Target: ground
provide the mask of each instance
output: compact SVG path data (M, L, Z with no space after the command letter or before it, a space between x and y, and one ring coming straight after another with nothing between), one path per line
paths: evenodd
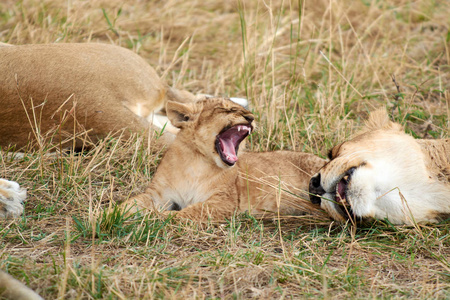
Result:
M29 190L25 215L19 220L0 221L0 268L12 274L48 299L100 299L207 298L211 299L276 298L371 298L450 299L450 221L414 227L393 226L384 220L356 226L336 224L322 214L280 218L239 215L224 224L211 224L201 227L155 214L128 219L117 213L102 215L103 209L143 190L155 171L160 155L137 138L125 142L109 139L87 153L47 155L49 144L14 160L5 148L1 155L0 177L18 181ZM248 98L259 125L246 146L255 151L286 149L309 152L325 157L328 149L357 132L368 112L383 106L416 138L449 137L450 63L450 4L446 1L408 0L278 1L206 1L184 0L155 1L7 0L0 3L0 41L14 44L64 42L99 42L115 44L131 49L146 59L164 79L176 87L195 92Z

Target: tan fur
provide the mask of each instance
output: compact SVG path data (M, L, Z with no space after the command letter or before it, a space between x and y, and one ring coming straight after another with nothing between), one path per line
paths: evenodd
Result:
M126 138L132 133L144 133L148 131L153 113L162 109L168 100L186 102L195 101L196 97L189 92L172 89L159 78L153 68L143 59L131 51L120 47L104 44L86 43L88 44L57 44L6 46L0 46L0 102L3 106L0 110L0 146L15 145L22 148L31 140L43 139L57 141L88 131L88 135L92 142L105 137L111 132L122 131ZM76 146L81 146L82 142L80 137ZM53 132L54 136L47 136L47 132Z
M369 218L387 219L396 224L412 224L416 222L438 222L440 217L450 213L450 139L434 140L417 140L404 133L401 125L390 121L384 109L371 114L363 132L352 139L334 147L331 151L331 160L311 179L310 193L322 195L321 205L334 219L342 221L347 220L345 207L336 203L340 201L339 196L336 192L338 186L344 183L348 175L350 180L346 184L345 200L351 207L353 215L359 218Z
M0 299L23 300L41 300L44 299L27 287L19 281L14 278L8 274L0 270Z
M308 199L306 191L311 174L315 173L326 161L310 154L282 151L259 153L244 152L240 154L236 165L230 167L221 160L215 148L216 137L224 128L240 124L247 124L245 117L253 117L249 111L227 99L215 98L190 104L168 103L167 112L170 121L181 129L176 138L165 154L148 188L144 193L129 200L122 205L129 207L137 204L137 208L152 209L157 208L170 209L175 202L182 209L176 216L196 220L223 220L231 217L233 213L247 211L260 213L267 211L294 214L303 213L312 207L302 199ZM288 190L297 194L301 197L279 197L278 192Z

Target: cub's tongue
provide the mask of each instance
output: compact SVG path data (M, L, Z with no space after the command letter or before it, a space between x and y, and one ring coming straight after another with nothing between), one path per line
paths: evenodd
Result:
M222 153L224 158L229 162L233 164L238 160L235 148L235 139L233 136L232 138L226 139L219 137L219 141Z
M228 129L217 136L216 147L219 154L222 160L227 164L231 166L235 164L238 160L237 153L239 145L242 141L251 131L251 127L246 125L238 125Z

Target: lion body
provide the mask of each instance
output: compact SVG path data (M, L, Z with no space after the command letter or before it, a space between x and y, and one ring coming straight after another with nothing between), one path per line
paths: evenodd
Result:
M310 176L325 164L325 160L310 154L285 151L266 152L262 153L242 152L235 166L228 166L223 163L214 146L214 142L224 127L228 128L243 123L250 113L238 105L224 99L211 99L193 104L189 112L173 112L168 104L168 115L174 125L178 121L173 119L181 116L190 120L191 124L183 125L175 140L165 154L149 186L144 193L129 200L124 204L149 209L160 208L168 210L179 210L176 216L196 220L204 220L208 218L219 220L232 217L233 213L246 211L260 213L269 211L285 214L300 214L311 208L307 201L308 197L306 192ZM297 196L286 197L287 192Z
M0 145L22 147L33 141L40 143L50 140L60 142L75 136L79 136L76 147L81 146L88 135L90 141L95 142L111 133L120 131L126 137L133 133L146 133L151 126L153 113L162 109L167 100L186 102L195 101L195 96L185 91L179 91L171 88L160 79L153 68L142 58L130 50L113 45L90 43L74 44L53 44L6 46L0 47L0 83L0 102L2 106L0 113Z

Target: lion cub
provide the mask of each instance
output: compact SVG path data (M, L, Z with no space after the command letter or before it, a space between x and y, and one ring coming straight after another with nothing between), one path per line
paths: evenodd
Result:
M174 141L165 154L147 190L142 194L130 199L122 205L127 206L134 206L133 210L154 208L178 211L176 216L199 221L210 219L221 220L231 217L234 212L279 212L285 214L296 214L303 213L309 208L307 192L310 176L315 173L325 164L325 160L310 154L285 151L258 153L243 152L238 156L239 144L253 131L254 117L249 111L227 99L219 98L211 98L199 102L186 104L169 101L166 107L168 117L172 124L181 129ZM302 198L291 194L301 194Z

